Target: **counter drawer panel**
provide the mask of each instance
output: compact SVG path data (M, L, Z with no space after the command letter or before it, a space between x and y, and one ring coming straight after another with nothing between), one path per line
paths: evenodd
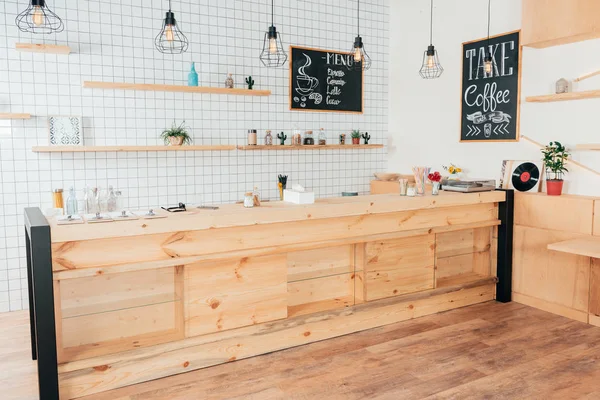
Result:
M307 314L327 310L341 308L354 305L354 273L346 273L344 274L324 277L293 282L288 283L288 316L293 316Z
M365 270L366 300L370 301L378 299L431 289L434 287L434 234L430 234L394 240L367 243L365 250Z
M185 317L186 337L216 332L281 319L287 317L287 275L285 255L268 256L198 263L185 266Z
M352 245L334 247L287 253L288 277L288 282L293 282L302 280L349 273L353 272L354 250Z

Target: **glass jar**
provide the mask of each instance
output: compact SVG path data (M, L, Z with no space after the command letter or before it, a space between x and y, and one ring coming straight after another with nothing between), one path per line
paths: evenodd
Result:
M72 186L69 191L69 195L66 202L66 214L69 215L75 215L78 213L78 209L77 200L74 188Z
M109 186L109 190L107 202L107 211L109 212L113 212L117 211L117 198L112 186Z
M248 145L257 145L257 130L253 129L249 129L251 130L248 130Z
M304 145L314 145L313 131L306 131L305 134L303 142Z
M254 206L254 196L252 192L246 192L244 196L244 207L249 208L253 208Z
M411 183L412 184L408 184L407 191L407 196L410 197L415 197L417 194L417 189L415 184Z
M319 134L318 137L318 144L321 145L326 145L327 143L327 139L326 134L323 128L320 128Z
M271 146L273 143L273 137L271 131L272 130L267 130L266 133L264 140L264 144L268 146Z
M63 189L55 189L53 192L53 207L62 209L64 208L63 195Z

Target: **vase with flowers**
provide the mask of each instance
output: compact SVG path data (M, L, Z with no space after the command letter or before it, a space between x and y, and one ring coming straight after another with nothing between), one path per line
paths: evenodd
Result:
M450 174L448 178L448 180L460 180L462 176L463 169L451 163L449 166L443 166L444 170L448 172Z
M428 179L431 181L432 185L432 195L438 195L441 181L442 178L441 175L438 171L434 171L436 172L428 174Z

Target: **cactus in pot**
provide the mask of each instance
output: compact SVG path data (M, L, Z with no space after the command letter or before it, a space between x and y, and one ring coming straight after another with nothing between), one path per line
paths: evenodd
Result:
M251 90L253 89L253 86L255 82L252 78L252 76L250 76L245 79L245 80L248 86L248 89Z
M277 139L281 140L280 141L280 145L285 145L285 140L287 139L287 135L284 134L284 132L281 132L281 133L277 135Z
M364 139L364 143L366 146L371 138L371 136L367 133L369 132L364 132L366 133L362 135L362 138Z

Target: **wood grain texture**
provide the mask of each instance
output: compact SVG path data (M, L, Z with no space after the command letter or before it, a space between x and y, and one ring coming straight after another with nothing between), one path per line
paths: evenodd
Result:
M425 212L446 207L469 206L462 209L462 213L478 209L484 205L491 206L506 199L503 191L480 193L455 193L443 192L438 196L428 196L408 198L395 195L369 195L365 196L318 199L313 205L298 205L282 202L265 202L259 207L248 209L239 204L222 204L217 211L192 209L183 213L169 214L168 218L145 220L125 221L119 223L119 231L115 230L113 224L86 224L59 226L54 219L48 220L52 228L52 243L73 242L87 240L169 233L245 226L264 225L322 219L330 219L352 217L364 217L373 214L391 213L421 210ZM461 222L455 211L444 226L470 222Z
M586 235L520 226L515 226L514 233L513 292L539 300L556 304L558 310L566 309L575 310L587 314L589 297L590 269L590 259L586 257L554 252L547 249L548 244L571 239L586 237Z
M562 0L522 0L522 45L537 48L542 48L566 44L600 37L600 4L594 0L573 0L566 2Z
M600 317L600 259L592 259L590 278L590 285L589 308L589 312L590 316Z
M598 236L600 236L600 200L596 200L594 203L594 210L593 231L593 235Z
M594 202L594 198L579 196L564 195L562 196L548 196L543 193L529 193L515 192L515 198L514 223L517 225L583 234L592 234L592 221Z
M365 251L366 262L365 269L366 300L368 301L430 289L434 288L434 249L435 235L431 234L402 239L367 243Z
M0 119L12 120L13 119L30 119L31 115L27 113L0 113Z
M187 337L222 331L284 318L287 318L287 299L286 258L282 255L260 257L192 264L185 266L185 328Z
M15 48L17 51L24 52L42 53L51 54L58 54L67 55L71 53L71 50L69 46L61 45L44 44L22 43L16 43Z
M287 253L288 278L288 282L292 282L309 279L354 272L354 246L350 245L345 245L341 246L331 247L321 249L309 250Z
M541 103L554 102L567 101L580 100L591 99L600 97L600 90L591 90L593 91L572 92L566 93L545 95L531 96L526 97L526 102L533 103ZM598 37L600 37L600 33L599 31Z
M600 258L600 238L586 237L584 238L572 239L570 240L549 244L547 249L554 251L594 258Z
M114 82L83 81L83 88L96 89L134 90L145 91L174 92L196 93L219 94L253 96L271 96L271 90L252 90L236 88L205 87L195 86L170 85L160 84L142 84Z
M347 273L340 275L335 275L293 282L288 284L288 317L347 307L354 305L354 273Z
M600 144L596 143L592 144L578 144L574 147L578 150L583 150L600 151Z
M155 357L143 356L145 348L137 351L140 356L136 359L122 359L109 364L95 364L103 366L101 370L94 367L62 373L60 378L61 392L66 399L75 398L162 377L242 359L269 352L322 340L376 327L454 308L492 300L494 284L454 291L441 295L416 298L410 301L389 303L386 300L355 306L354 310L328 311L322 315L302 317L288 321L271 323L270 329L252 335L244 334L250 327L236 330L241 336L217 341L160 354Z

